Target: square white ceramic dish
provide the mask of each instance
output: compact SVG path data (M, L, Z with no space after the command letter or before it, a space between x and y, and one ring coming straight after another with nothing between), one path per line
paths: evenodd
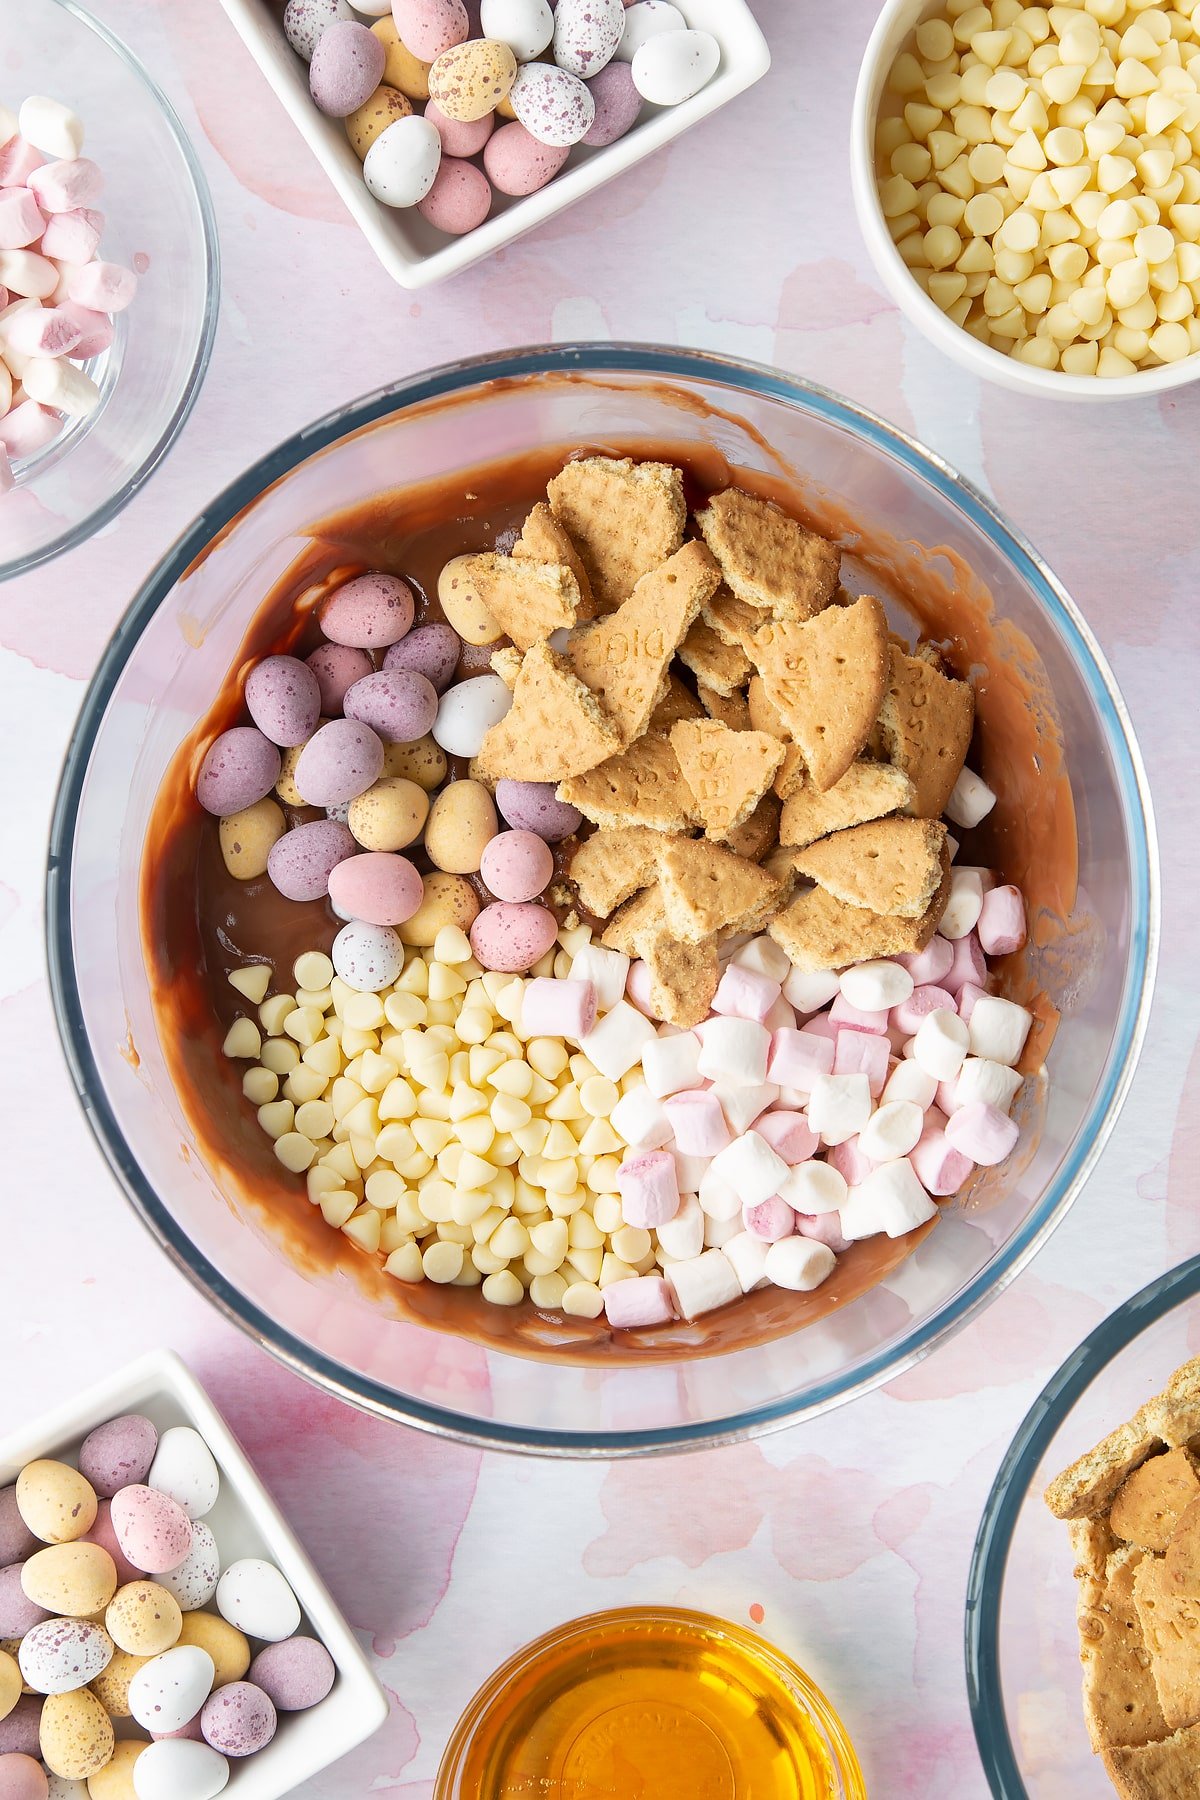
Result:
M208 1520L226 1562L251 1555L275 1562L291 1584L303 1611L301 1630L320 1639L328 1649L338 1672L327 1699L305 1712L281 1715L278 1732L269 1746L245 1761L232 1760L230 1779L224 1793L236 1800L276 1800L357 1746L381 1727L389 1711L388 1700L368 1661L311 1562L208 1395L173 1351L158 1349L0 1441L0 1487L11 1483L24 1465L37 1457L74 1457L82 1440L92 1428L125 1412L139 1412L150 1418L160 1432L171 1425L190 1424L205 1439L221 1471L221 1492Z
M442 280L493 253L665 145L758 81L770 67L770 49L745 0L676 0L690 27L710 32L721 43L721 64L710 82L691 99L673 108L644 107L641 119L623 138L605 148L576 147L565 170L538 192L518 199L496 194L491 215L480 228L454 239L430 226L415 208L399 210L382 205L368 192L342 122L322 115L309 96L307 66L291 49L282 30L281 13L266 0L221 0L221 4L387 271L403 287L414 289Z

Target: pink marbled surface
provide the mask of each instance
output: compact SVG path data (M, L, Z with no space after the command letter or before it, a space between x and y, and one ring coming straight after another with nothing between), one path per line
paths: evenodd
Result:
M0 1433L146 1345L173 1343L209 1385L303 1535L397 1700L389 1727L353 1757L300 1790L309 1800L353 1800L376 1792L427 1800L441 1748L458 1712L485 1675L525 1639L594 1607L650 1600L696 1605L743 1620L763 1609L763 1629L800 1658L838 1703L861 1753L871 1793L892 1800L984 1800L961 1668L962 1607L968 1558L985 1493L1013 1430L1048 1372L1120 1298L1200 1246L1200 1057L1197 1053L1194 900L1199 876L1193 751L1198 629L1200 400L1191 393L1103 410L1056 408L978 385L917 338L879 289L854 223L844 152L853 82L875 9L869 0L757 0L776 60L768 80L677 145L492 261L417 299L388 283L212 0L93 0L99 13L138 50L177 103L207 168L221 225L225 295L208 384L179 446L114 530L0 594L0 680L7 780L0 822L0 1084L5 1120L0 1288ZM653 339L736 352L819 378L911 430L993 493L1063 577L1097 630L1139 725L1159 812L1165 891L1163 957L1150 1041L1123 1117L1089 1190L1032 1269L951 1345L883 1391L796 1432L691 1459L699 1467L540 1465L451 1447L377 1423L315 1395L223 1324L164 1262L123 1205L75 1107L56 1040L42 967L40 906L45 835L56 775L88 672L136 584L206 498L289 431L361 390L465 352L582 335ZM540 1578L532 1580L524 1546L536 1520Z

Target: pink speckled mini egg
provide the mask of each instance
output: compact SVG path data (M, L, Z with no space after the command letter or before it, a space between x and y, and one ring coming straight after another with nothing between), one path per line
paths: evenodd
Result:
M393 0L392 10L396 28L405 47L423 62L431 63L447 49L466 40L470 32L470 20L463 0Z
M448 686L455 672L462 649L461 640L450 625L439 622L418 626L402 640L388 649L384 659L384 670L404 669L423 674L439 694Z
M323 1700L332 1689L336 1671L332 1657L324 1645L310 1637L299 1635L265 1647L254 1659L248 1671L249 1680L265 1692L279 1711L304 1711Z
M488 842L482 853L480 872L485 885L501 902L530 902L544 892L554 873L554 856L547 843L533 832L518 830L499 833Z
M378 571L371 571L351 580L336 591L325 605L320 618L321 629L331 641L360 649L384 648L402 639L412 625L415 609L412 592L407 583L397 577Z
M485 908L479 913L470 930L472 951L485 968L508 973L522 973L531 968L556 943L557 922L553 913L546 908L533 904L499 902Z
M392 667L369 674L350 688L344 696L345 716L368 726L386 743L412 743L430 732L438 712L438 694L432 683L417 670Z
M30 1755L9 1753L0 1755L0 1800L47 1800L49 1789L47 1776L41 1764Z
M471 162L444 154L434 183L417 207L422 216L436 228L450 235L463 235L481 225L487 217L492 203L492 189L486 175Z
M316 674L305 662L287 654L265 657L250 672L246 680L244 694L247 707L255 724L272 743L285 748L301 744L316 730L321 711L321 690Z
M341 713L345 696L350 687L373 672L372 660L364 649L332 642L320 644L305 660L316 678L319 690L321 714L331 718Z
M137 1567L151 1574L173 1570L183 1562L191 1548L193 1535L191 1522L181 1506L170 1496L141 1484L125 1487L113 1497L111 1504L112 1525L123 1554Z
M96 1520L81 1542L95 1544L105 1549L113 1559L117 1572L119 1586L135 1581L146 1572L135 1567L121 1550L111 1521L111 1501L103 1498L99 1503Z
M495 112L489 112L479 119L471 121L461 121L453 119L443 112L434 100L430 99L425 105L424 118L435 126L441 140L444 158L466 158L477 154L482 150L495 129Z
M486 145L483 158L487 174L495 189L504 194L517 197L532 193L544 186L561 170L569 154L569 146L552 146L539 142L520 122L511 122L501 127Z
M587 83L595 104L595 120L581 142L590 147L606 147L625 135L637 121L643 101L635 86L630 64L624 61L612 61Z
M331 873L329 880L329 897L334 910L343 918L383 926L398 925L411 918L421 905L424 889L421 876L413 864L395 852L365 852L338 864Z

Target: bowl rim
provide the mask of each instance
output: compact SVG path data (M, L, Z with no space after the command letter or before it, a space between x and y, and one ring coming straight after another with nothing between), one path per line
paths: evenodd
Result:
M205 173L175 107L136 53L106 25L75 0L51 0L93 34L125 65L131 76L145 88L175 140L196 201L204 249L205 293L201 326L192 365L173 411L147 455L108 498L40 547L11 561L0 558L0 582L20 577L84 543L110 524L149 480L172 447L190 415L206 377L213 350L220 309L220 249L215 210Z
M1029 1800L1008 1729L999 1663L999 1619L1008 1560L1016 1525L1035 1473L1053 1437L1082 1394L1135 1339L1185 1301L1200 1294L1200 1254L1157 1277L1123 1302L1083 1339L1051 1377L1027 1413L1006 1452L989 1493L975 1541L968 1576L965 1614L964 1649L969 1705L980 1760L995 1800Z
M52 813L45 897L48 975L55 1018L73 1085L93 1134L133 1209L172 1261L221 1313L275 1356L328 1392L381 1416L474 1445L551 1456L613 1458L734 1443L817 1416L900 1375L965 1324L1031 1260L1076 1199L1099 1157L1124 1102L1146 1032L1157 961L1160 907L1157 841L1148 780L1123 698L1092 631L1068 594L1031 545L982 493L938 456L880 417L814 383L750 361L670 345L581 342L501 351L438 366L369 393L303 428L255 462L199 515L143 581L100 658L71 737ZM828 1376L803 1398L789 1397L715 1421L603 1434L514 1426L428 1404L334 1364L252 1306L195 1248L144 1177L103 1090L82 1014L71 932L73 833L92 748L124 664L160 603L214 535L294 466L352 431L446 394L525 376L582 372L688 379L779 401L861 436L932 486L999 546L1065 635L1110 734L1110 750L1121 781L1132 844L1132 925L1124 995L1104 1078L1061 1170L1006 1245L953 1297L912 1330L899 1350L876 1352L849 1374Z
M1200 379L1200 351L1160 367L1113 378L1041 370L983 344L953 322L919 286L894 245L882 211L874 169L874 125L878 107L871 94L883 63L885 45L899 16L911 9L915 21L928 6L928 0L884 0L864 51L853 98L850 131L851 186L859 225L875 268L894 302L935 347L974 373L1008 388L1048 399L1091 401L1132 399L1161 394Z

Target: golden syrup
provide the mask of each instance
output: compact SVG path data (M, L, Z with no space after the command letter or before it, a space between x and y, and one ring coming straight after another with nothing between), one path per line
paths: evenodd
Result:
M827 1701L802 1672L756 1635L708 1615L666 1609L608 1612L575 1622L528 1647L490 1679L467 1711L443 1759L434 1800L864 1800L865 1790L853 1751Z

